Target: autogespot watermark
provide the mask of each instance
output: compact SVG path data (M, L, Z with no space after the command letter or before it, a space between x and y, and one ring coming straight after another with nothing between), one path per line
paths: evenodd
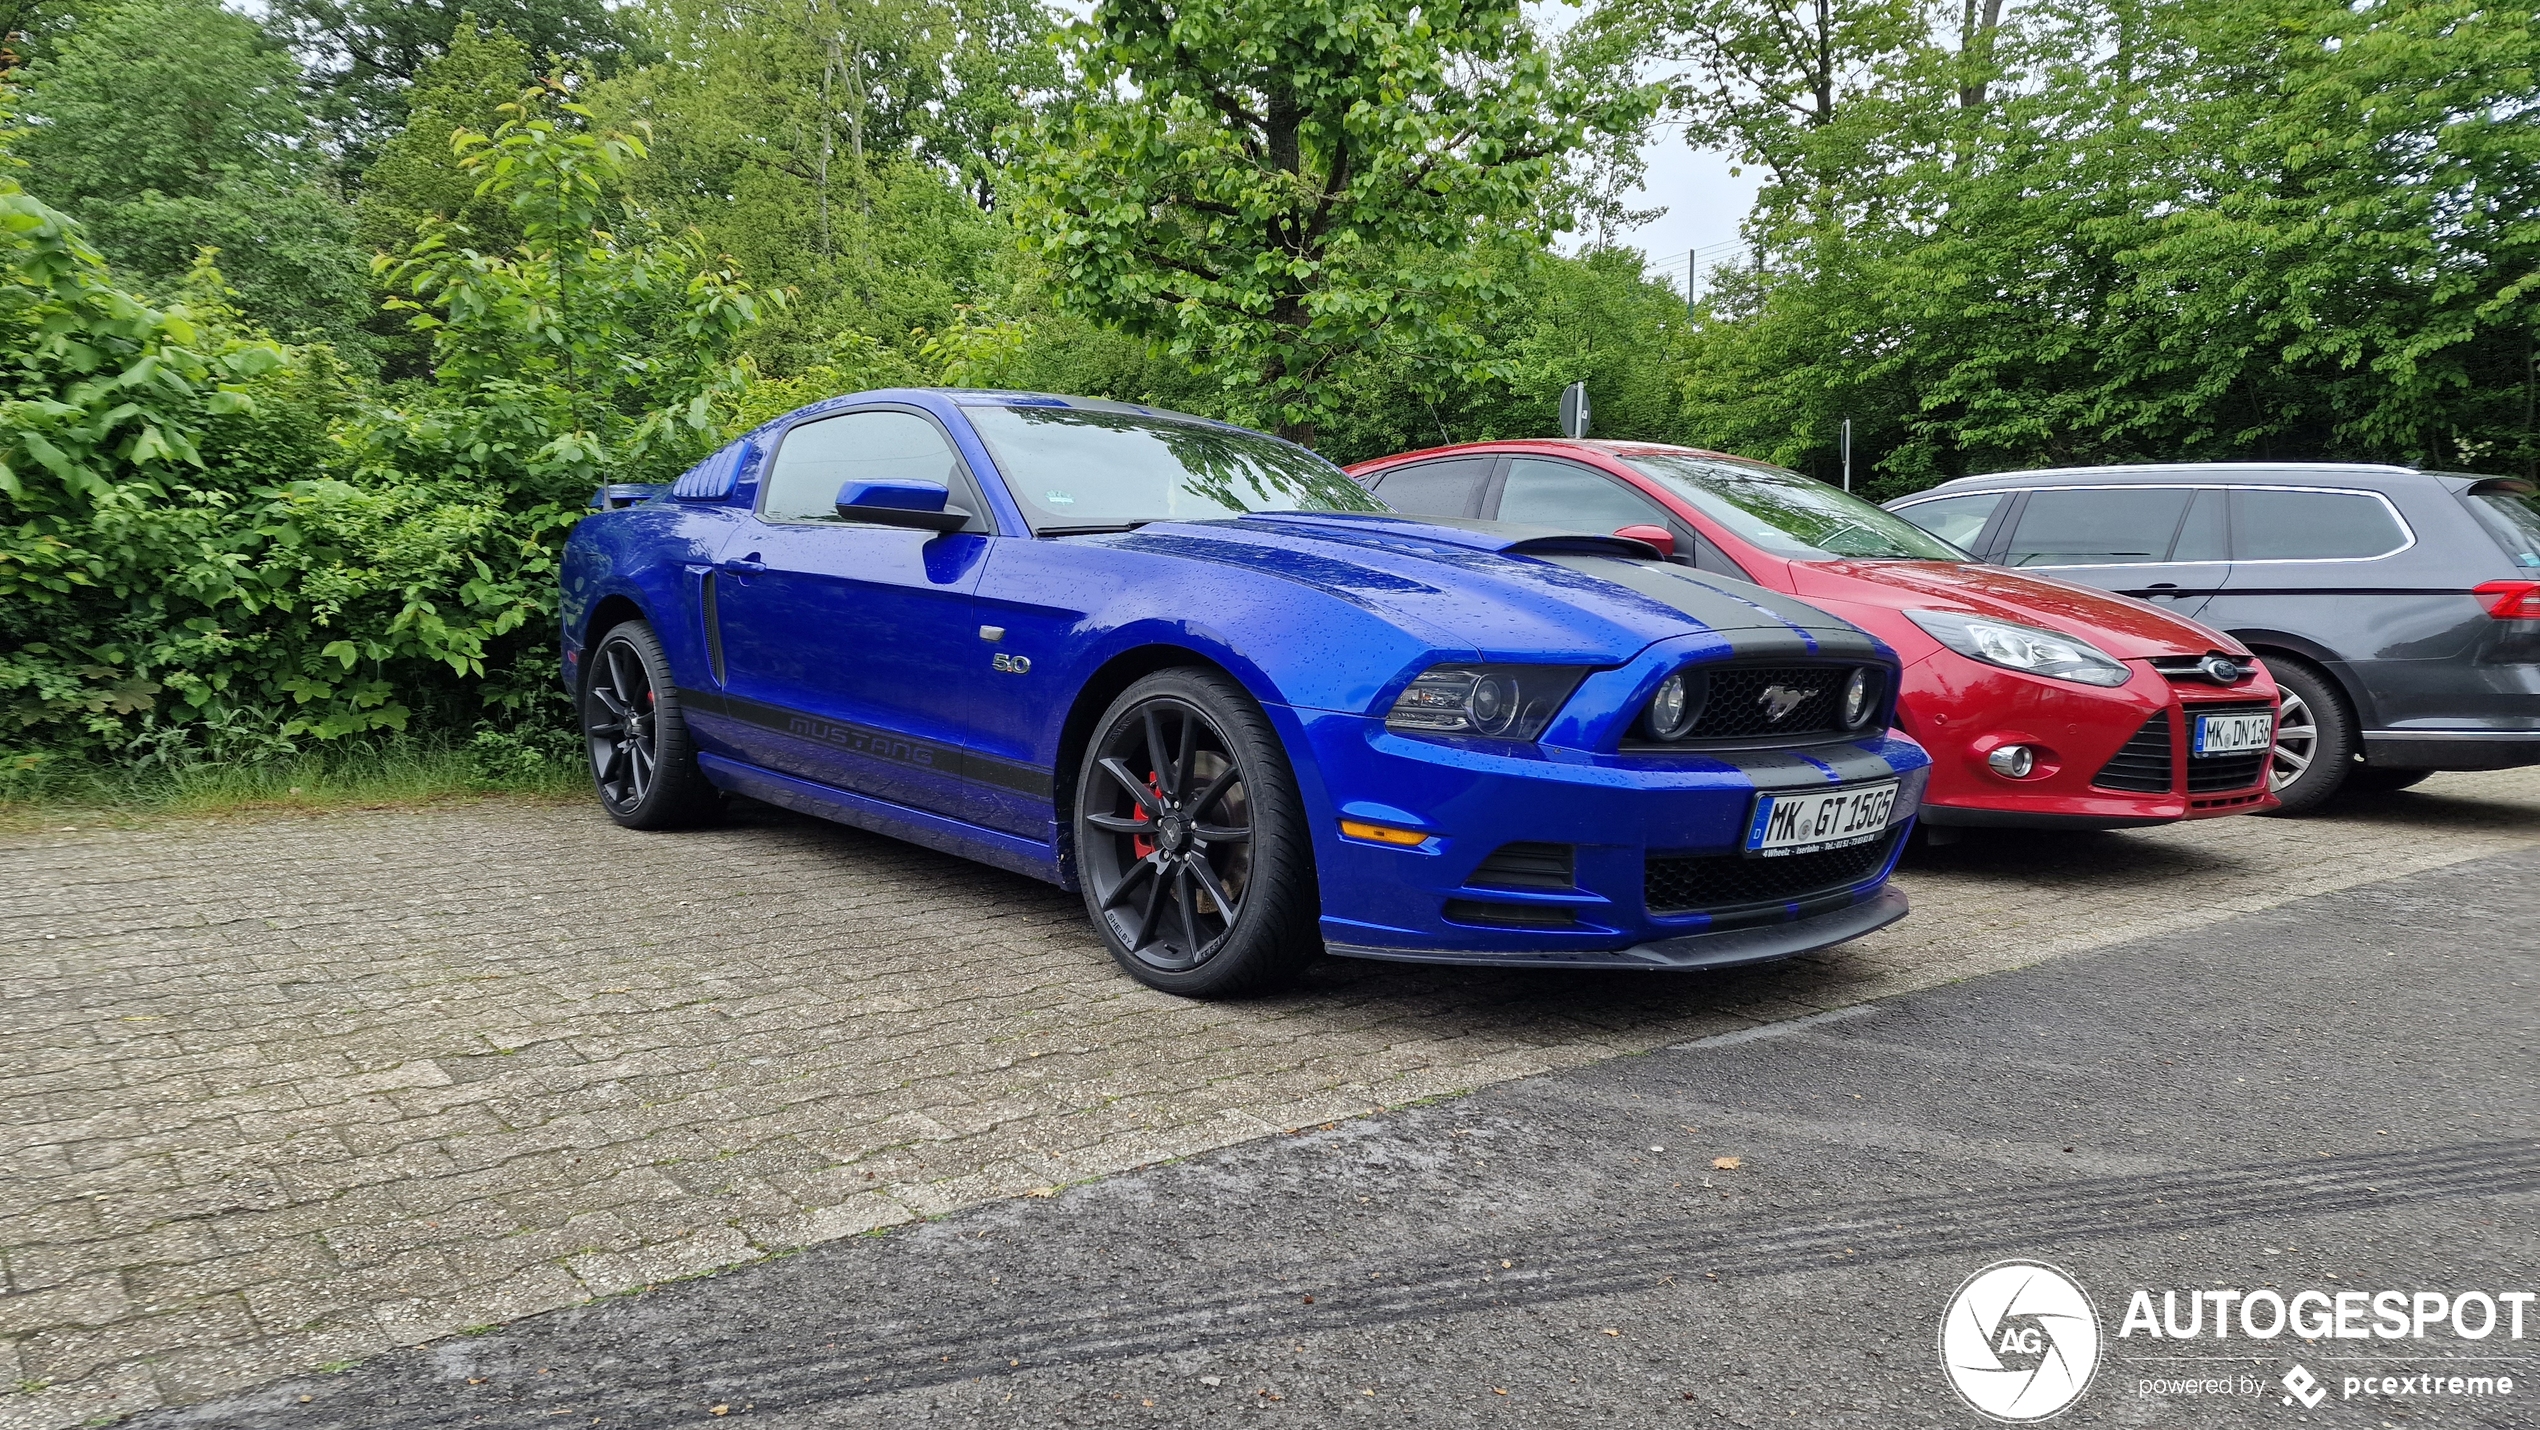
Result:
M2510 1290L2203 1288L2132 1288L2113 1330L2105 1330L2089 1295L2072 1275L2040 1261L2007 1261L1984 1267L1961 1285L1944 1310L1938 1344L1947 1380L1971 1409L1996 1422L2023 1423L2055 1418L2082 1400L2106 1360L2114 1392L2142 1400L2194 1397L2311 1411L2335 1400L2432 1407L2447 1402L2486 1402L2531 1394L2539 1369L2517 1343L2540 1334L2540 1292Z

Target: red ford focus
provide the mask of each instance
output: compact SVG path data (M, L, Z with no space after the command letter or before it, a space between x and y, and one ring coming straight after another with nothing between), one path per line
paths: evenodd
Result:
M1718 453L1658 444L1551 440L1468 444L1378 459L1348 469L1391 507L1407 514L1515 522L1641 537L1677 562L1789 594L1871 631L1904 660L1897 723L1931 752L1934 767L1922 819L1927 826L2011 826L2110 829L2273 809L2267 778L2278 692L2261 666L2238 641L2140 601L1978 562L1934 535L1833 487L1776 467Z

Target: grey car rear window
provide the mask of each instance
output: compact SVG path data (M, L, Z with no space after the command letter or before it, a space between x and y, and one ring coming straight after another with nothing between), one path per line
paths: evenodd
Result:
M2382 499L2369 493L2241 488L2232 491L2234 558L2239 561L2282 560L2364 559L2389 554L2407 545L2410 538Z
M2467 493L2465 499L2473 513L2519 566L2540 569L2540 497L2529 484L2514 482L2483 484Z

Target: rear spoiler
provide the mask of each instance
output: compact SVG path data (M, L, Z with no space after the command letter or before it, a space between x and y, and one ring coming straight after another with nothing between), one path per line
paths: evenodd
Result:
M598 487L588 505L590 510L603 511L620 509L659 497L670 490L668 484L614 483Z

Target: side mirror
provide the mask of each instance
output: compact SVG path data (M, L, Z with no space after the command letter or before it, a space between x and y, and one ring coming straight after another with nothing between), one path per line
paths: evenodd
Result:
M967 510L949 504L949 487L943 483L912 480L889 481L849 481L841 487L834 506L841 519L948 533L963 528L972 516Z
M1613 534L1618 537L1641 541L1657 549L1663 559L1673 560L1676 553L1675 536L1666 529L1655 525L1637 524L1618 528Z

